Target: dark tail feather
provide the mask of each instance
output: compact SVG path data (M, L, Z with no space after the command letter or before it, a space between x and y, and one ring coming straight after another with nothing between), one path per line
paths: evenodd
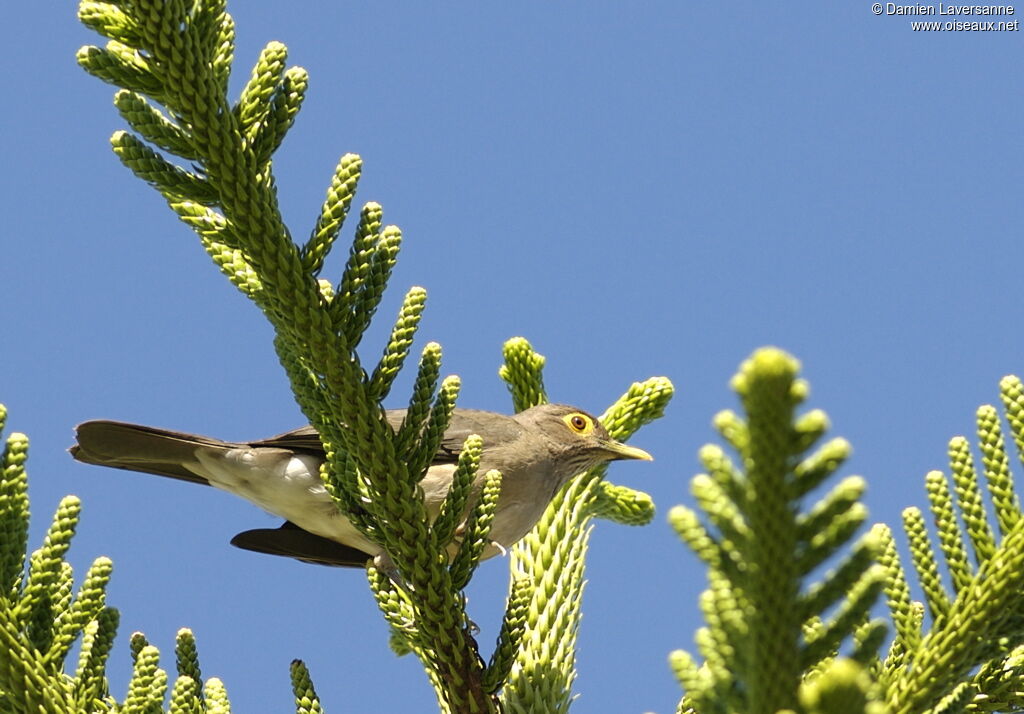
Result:
M307 563L339 567L364 567L371 556L359 550L308 532L287 521L278 529L257 529L245 531L237 535L231 540L231 544L242 549L267 554L291 557Z
M232 448L230 444L200 436L121 422L97 420L82 423L76 427L77 443L68 450L76 460L86 463L153 474L201 484L209 485L208 481L185 467L187 463L196 463L195 453L196 447Z

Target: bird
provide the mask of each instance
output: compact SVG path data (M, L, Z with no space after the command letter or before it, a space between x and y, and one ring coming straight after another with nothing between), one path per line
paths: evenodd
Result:
M77 443L68 450L80 462L156 475L214 487L230 492L285 520L281 527L247 530L233 537L231 544L242 549L291 558L320 565L364 567L371 561L389 563L390 559L381 546L364 536L337 507L318 474L326 455L315 428L306 426L265 439L246 442L230 442L193 434L116 421L91 420L76 426ZM504 552L529 532L560 488L577 473L614 460L653 460L648 452L613 439L598 419L577 407L550 403L528 408L511 416L489 411L455 408L428 470L420 482L429 519L435 519L450 488L460 452L467 437L475 433L482 439L483 447L479 466L463 520L475 503L489 469L502 472L501 490L483 559ZM407 413L403 408L385 411L388 424L397 431ZM457 542L448 547L453 554Z

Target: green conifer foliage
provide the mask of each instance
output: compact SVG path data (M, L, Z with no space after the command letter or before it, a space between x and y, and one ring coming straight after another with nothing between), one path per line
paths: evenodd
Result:
M165 706L169 675L159 667L159 653L140 632L132 635L133 672L125 698L119 703L108 689L106 663L118 626L118 611L106 605L106 588L112 573L112 562L106 557L97 558L86 572L78 589L74 587L74 573L65 559L80 516L81 504L73 495L62 499L41 546L26 559L29 510L26 469L28 441L24 434L12 433L6 439L0 476L0 562L3 568L3 587L0 599L0 710L6 714L86 714L101 712L197 714L231 711L222 686L213 679L206 686L222 692L214 703L199 692L200 673L194 638L188 630L178 632L176 651L178 675L172 686L169 709ZM72 647L78 645L77 666L68 661ZM7 413L0 404L0 433Z
M366 568L371 590L390 628L393 649L418 656L445 712L567 712L572 699L586 551L594 517L634 526L649 523L655 510L649 495L606 482L600 467L566 483L531 533L513 548L507 607L489 658L481 657L463 593L487 544L503 475L491 470L468 520L460 523L484 445L472 437L465 444L446 503L431 523L417 487L455 408L460 380L441 376L441 348L432 342L421 349L405 423L394 433L380 407L411 353L427 295L421 287L409 289L378 360L367 364L357 350L384 294L402 242L401 230L385 224L381 205L370 202L358 209L347 260L334 281L321 277L351 209L363 162L354 153L341 156L307 238L297 243L281 219L271 161L300 110L309 81L304 69L287 66L286 46L273 41L263 49L237 101L226 97L234 50L234 25L223 0L82 1L80 20L108 40L104 47L82 47L77 60L88 72L118 87L113 103L131 130L113 134L113 151L134 174L154 187L197 236L221 272L264 313L275 329L274 346L302 411L319 432L328 455L321 474L340 511L392 556L396 573ZM733 382L743 413L721 412L714 423L734 456L716 444L699 451L706 472L691 481L697 509L678 506L669 513L670 525L708 567L708 588L699 602L707 624L695 634L699 658L679 649L669 662L684 691L677 711L707 713L902 714L1024 710L1024 526L1006 442L1024 459L1024 384L1014 376L999 383L1006 429L994 405L977 410L977 451L964 436L949 441L949 474L933 470L924 477L930 517L913 507L902 514L914 582L907 578L892 531L881 524L856 537L866 518L863 478L834 478L851 451L844 439L824 440L829 421L821 410L796 413L809 391L794 357L767 347L744 362ZM131 634L132 673L125 692L110 692L106 670L120 616L105 600L113 563L98 557L78 581L66 558L82 509L74 495L60 501L41 545L28 553L27 436L8 434L0 458L0 713L9 714L129 713L227 714L232 710L224 683L203 678L193 634L177 632L174 677L161 667L160 652L140 633ZM619 441L662 414L674 390L666 378L634 383L600 418ZM546 402L542 358L524 338L507 341L501 371L517 410ZM298 714L324 711L304 663L294 660L290 675ZM892 623L889 649L880 655L888 630L870 612L883 591ZM0 405L0 434L7 415Z
M857 691L857 701L872 702L871 690L856 671L874 660L884 626L867 618L883 584L884 570L872 563L880 545L872 533L853 542L853 536L868 514L859 500L866 485L861 477L845 477L808 509L803 506L804 498L836 472L850 453L849 444L837 438L812 449L828 430L828 418L818 409L797 417L795 408L807 398L808 385L798 378L799 362L780 350L768 347L752 354L732 381L743 405L744 417L727 410L715 416L715 427L740 458L733 462L722 448L709 444L699 453L707 472L692 479L692 491L704 518L685 506L674 507L668 516L677 533L708 566L710 587L700 599L707 626L696 634L703 664L682 650L671 653L670 663L685 692L678 710L702 712L773 712L827 707L826 701L850 701L826 690L827 682ZM842 553L837 566L821 577L814 572L827 558ZM836 660L842 643L849 642L850 660Z
M526 628L519 637L518 652L502 700L506 712L568 712L575 672L575 643L581 615L584 562L593 517L597 516L624 524L641 525L650 522L655 510L649 495L604 481L605 467L598 467L574 479L561 490L534 529L512 549L512 569L511 594L502 635L514 628L514 609L521 598L526 604ZM644 424L661 416L674 391L670 380L658 377L634 384L599 418L614 439L624 440ZM542 371L545 360L525 340L519 337L505 343L505 362L499 373L509 386L517 410L546 402ZM508 647L500 638L496 655Z
M909 507L904 513L904 528L908 537L913 568L925 600L921 604L910 600L906 578L893 548L886 547L888 576L886 592L897 634L881 671L889 710L901 714L920 711L1020 711L1024 706L1024 680L1020 669L1024 650L1024 521L1014 487L1004 433L996 406L986 405L978 408L976 437L981 458L980 474L966 437L954 437L949 443L950 477L935 470L926 476L926 486L938 547L936 552L919 509ZM1000 394L1011 437L1020 457L1024 459L1024 387L1018 377L1006 376L1000 382Z
M231 102L225 93L233 55L234 26L222 0L138 0L118 3L82 1L80 20L110 40L104 47L84 47L77 55L82 68L119 88L114 103L132 131L116 131L111 140L115 154L137 176L154 187L183 222L192 227L222 273L261 309L275 329L274 345L299 405L320 436L328 457L321 474L338 507L365 536L386 550L395 568L386 575L369 566L369 584L391 628L393 649L418 655L445 711L495 711L504 695L509 705L558 711L568 706L588 519L596 515L626 523L649 522L653 507L646 495L602 484L603 470L580 477L558 499L512 562L515 576L496 648L488 664L479 656L463 593L487 545L501 487L500 472L483 473L483 489L466 522L460 523L479 465L482 443L472 438L465 444L452 487L436 521L430 522L418 484L433 460L461 389L458 377L441 378L441 349L430 343L422 350L405 423L393 433L381 406L409 354L427 297L422 287L409 289L379 361L365 367L358 346L383 296L403 238L399 228L385 225L381 205L370 202L360 209L347 262L336 283L320 277L350 210L362 166L359 157L348 153L340 159L309 237L299 245L281 219L271 161L300 109L309 80L304 69L287 66L287 49L276 41L264 47L238 100ZM635 386L603 417L607 429L620 440L660 413L672 392L667 380L659 379ZM506 374L521 409L544 398L538 372L518 369L539 362L524 341L514 341ZM135 650L136 684L127 701L137 710L152 708L166 685L154 650L142 645ZM300 712L319 707L305 669L295 668L292 680ZM207 710L227 707L219 682L204 687ZM551 672L550 684L537 691L523 672ZM530 642L558 642L553 655ZM45 621L45 602L33 611ZM454 557L445 553L456 542Z
M924 478L938 547L934 547L924 516L918 508L905 509L903 521L916 580L925 601L915 601L890 528L879 524L850 546L853 532L864 519L861 480L847 477L807 511L798 500L837 471L850 448L836 439L806 453L828 428L823 412L793 413L808 391L797 377L798 363L786 353L770 348L757 351L733 379L747 418L725 411L715 419L721 433L741 457L736 465L716 446L705 447L700 454L708 473L693 479L693 491L703 515L679 505L669 515L679 535L709 567L710 588L700 600L707 624L696 636L703 663L682 650L671 653L670 663L685 692L679 712L809 712L922 713L1024 710L1024 525L1014 488L1004 434L995 406L982 406L977 413L980 474L966 437L954 437L949 445L950 478L935 470ZM1000 389L1010 436L1024 459L1024 385L1013 376L1002 379ZM884 589L895 635L884 659L877 654L885 634L882 624L867 617L878 590ZM813 567L845 548L846 553L825 577L813 583Z

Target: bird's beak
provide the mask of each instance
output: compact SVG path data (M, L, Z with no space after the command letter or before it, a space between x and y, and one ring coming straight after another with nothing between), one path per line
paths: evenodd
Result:
M614 440L610 440L603 445L605 450L612 455L612 460L628 459L652 461L653 457L647 452L639 448L632 446Z

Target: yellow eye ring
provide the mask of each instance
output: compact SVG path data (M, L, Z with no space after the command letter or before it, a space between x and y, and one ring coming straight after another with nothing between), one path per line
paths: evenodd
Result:
M564 416L563 420L570 429L577 434L584 435L593 431L594 425L593 420L584 414L576 412Z

